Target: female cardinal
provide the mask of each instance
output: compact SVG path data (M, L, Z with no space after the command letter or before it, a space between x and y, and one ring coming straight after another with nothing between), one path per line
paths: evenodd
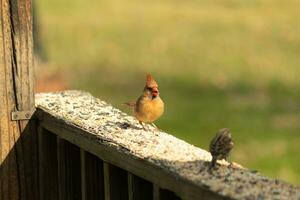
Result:
M135 116L145 131L145 127L143 126L143 122L147 122L152 123L153 126L157 128L152 122L153 122L157 119L163 114L164 110L164 104L160 97L159 96L158 85L151 75L149 73L147 76L146 86L144 88L142 95L140 96L136 102L129 103L125 103L125 104L134 108L134 110Z

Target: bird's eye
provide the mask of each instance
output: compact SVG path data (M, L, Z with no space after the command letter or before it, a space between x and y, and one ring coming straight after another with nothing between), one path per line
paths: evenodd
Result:
M151 87L147 87L148 90L152 91L152 88Z

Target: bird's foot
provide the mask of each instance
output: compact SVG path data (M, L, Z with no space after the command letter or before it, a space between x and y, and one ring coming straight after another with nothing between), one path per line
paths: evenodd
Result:
M210 173L212 173L213 170L217 170L218 168L218 164L216 159L214 157L209 164L208 171Z
M154 127L156 131L163 131L157 127L154 123L151 123L152 127Z
M139 121L139 123L142 127L142 128L144 131L148 131L144 125L142 121Z

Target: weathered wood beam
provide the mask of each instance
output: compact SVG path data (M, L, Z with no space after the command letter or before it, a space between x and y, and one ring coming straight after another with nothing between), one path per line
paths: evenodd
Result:
M0 195L0 199L6 200L23 199L38 199L37 141L35 130L34 122L29 123L29 120L16 121L12 121L12 112L19 111L32 111L34 108L34 81L33 56L32 25L31 4L31 0L0 0L0 103Z

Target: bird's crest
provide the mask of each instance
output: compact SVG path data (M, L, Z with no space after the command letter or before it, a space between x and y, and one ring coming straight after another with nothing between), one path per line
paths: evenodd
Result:
M149 74L148 73L147 78L146 86L151 88L158 87L158 84L157 83L153 78L151 74Z

